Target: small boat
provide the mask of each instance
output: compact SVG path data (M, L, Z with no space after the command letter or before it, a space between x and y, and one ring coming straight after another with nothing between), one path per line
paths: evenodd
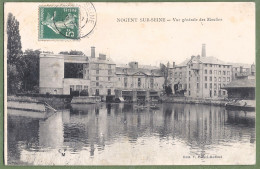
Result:
M148 106L140 105L135 105L134 108L137 109L144 109L148 108Z
M154 105L150 105L150 109L157 110L161 107Z
M237 100L230 102L226 104L226 109L231 110L236 110L251 111L255 111L255 101L247 100Z

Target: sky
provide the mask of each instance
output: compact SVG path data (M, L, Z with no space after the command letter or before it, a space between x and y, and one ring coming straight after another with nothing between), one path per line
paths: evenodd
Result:
M61 51L78 50L83 51L86 55L90 55L90 46L96 46L96 53L104 53L116 63L124 64L133 61L137 61L142 64L157 66L161 63L174 62L178 64L193 55L201 55L202 44L206 44L206 52L207 56L213 56L223 61L228 62L248 63L251 64L255 62L255 5L253 2L247 3L237 3L233 2L229 3L140 3L93 3L96 10L97 22L93 32L87 37L71 41L55 40L43 41L38 39L38 10L40 5L49 5L46 3L5 3L5 22L10 11L20 23L20 30L23 52L27 49L40 49L44 51L52 51L57 54ZM157 18L165 18L171 21L157 23L151 22L117 22L117 18ZM199 21L181 22L184 18L188 19L211 18L217 18L222 21ZM180 18L180 22L174 22L172 18ZM51 5L61 5L52 3Z

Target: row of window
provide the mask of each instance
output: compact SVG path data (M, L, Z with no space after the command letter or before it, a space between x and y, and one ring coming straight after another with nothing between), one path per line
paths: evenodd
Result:
M85 74L89 74L89 70L86 70L85 68L84 72ZM112 70L108 70L108 75L112 75ZM98 70L96 70L96 74L99 74L101 72Z
M96 77L96 81L99 81L99 77ZM111 81L111 77L108 77L108 81Z
M227 81L227 82L230 82L230 77L222 77L222 81L225 82ZM208 81L208 77L206 75L204 79L205 79L205 81ZM218 77L218 82L221 82L221 77ZM212 81L213 78L212 77L209 77L209 81ZM214 77L214 81L217 82L217 77ZM198 81L199 79L197 79ZM197 77L198 78L198 77Z
M218 84L218 86L215 82L214 84L214 89L218 89L216 88L220 89L221 88L221 84ZM208 87L208 83L205 83L204 86L206 90ZM212 87L212 83L209 83L209 88L212 89L213 85ZM225 85L226 84L223 84L223 88Z
M205 64L205 67L209 67L207 66L212 67L217 67L222 68L220 67L226 68L230 68L230 66L228 65L217 65L213 64L215 65L211 64Z
M223 74L221 75L230 75L230 71L220 71L214 70L214 74L217 75L217 74L219 75ZM210 75L211 74L213 73L213 70L209 70L209 72L206 68L204 71L205 74L208 74L208 71Z
M86 85L70 85L70 90L73 91L81 91L83 90L81 89L88 90L88 86Z

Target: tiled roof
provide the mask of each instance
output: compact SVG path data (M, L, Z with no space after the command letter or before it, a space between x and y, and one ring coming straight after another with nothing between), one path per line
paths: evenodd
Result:
M256 84L255 79L237 79L239 80L234 80L225 86L224 85L223 89L238 88L255 88Z

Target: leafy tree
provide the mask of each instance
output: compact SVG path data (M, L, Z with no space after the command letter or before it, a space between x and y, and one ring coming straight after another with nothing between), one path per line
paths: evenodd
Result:
M161 63L160 66L160 70L164 78L164 87L165 89L168 83L168 76L169 62L166 67L165 65Z
M63 51L59 52L59 54L70 55L85 55L82 51L72 50L71 51L67 52L69 51Z
M19 71L21 75L22 79L22 89L27 92L29 91L34 92L38 92L39 84L39 59L41 51L39 50L32 50L30 49L25 51L23 57L21 57L19 67L20 70Z
M21 86L21 79L22 79L19 75L19 62L21 57L23 53L22 51L21 38L19 31L19 23L13 15L14 14L10 13L8 14L7 25L7 82L8 86L7 90L8 94L13 94L19 91Z
M167 95L167 96L171 94L172 94L172 89L170 85L169 86L165 86L165 91Z

